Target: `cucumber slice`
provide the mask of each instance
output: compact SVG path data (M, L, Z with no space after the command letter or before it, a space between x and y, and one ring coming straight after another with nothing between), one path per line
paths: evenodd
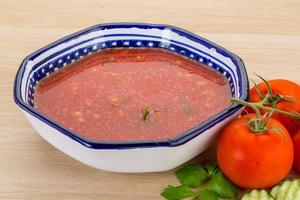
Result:
M282 183L274 187L273 188L271 191L271 196L272 196L277 200L300 200L300 179L292 179L290 180L286 180Z
M252 190L252 191L245 194L243 196L241 200L274 200L274 198L265 190Z

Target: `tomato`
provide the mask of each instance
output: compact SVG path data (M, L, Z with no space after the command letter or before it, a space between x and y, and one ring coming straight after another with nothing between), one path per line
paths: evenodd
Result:
M269 84L271 88L274 95L278 94L286 96L293 99L295 101L290 102L283 100L281 100L276 104L279 109L289 112L294 111L300 113L300 86L297 84L288 80L280 79L274 79L276 80L271 80L267 81ZM276 119L282 123L286 128L291 135L293 135L299 127L300 125L299 121L297 121L293 119L286 115L275 113L274 113L272 117L272 118ZM258 102L262 100L262 99L257 92L254 86L250 91L249 100L247 101L252 102ZM267 94L267 89L266 84L263 82L257 85L263 94ZM249 112L253 112L253 110L248 107L246 110Z
M231 181L240 187L249 189L258 188L267 188L276 184L284 178L289 172L293 163L293 146L291 138L284 126L278 121L271 118L267 126L270 129L260 133L253 133L248 127L248 122L250 118L255 118L255 114L247 114L229 123L224 129L220 135L217 150L217 157L220 168Z
M299 129L295 135L294 135L292 139L293 139L294 149L294 168L300 172L300 131Z

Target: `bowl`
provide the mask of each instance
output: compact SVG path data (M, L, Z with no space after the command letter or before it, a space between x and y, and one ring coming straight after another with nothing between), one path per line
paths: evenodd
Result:
M36 85L41 79L63 67L92 53L108 48L124 47L145 48L159 48L174 52L202 63L224 75L228 80L233 97L246 100L248 95L248 80L246 71L242 60L237 56L216 44L194 34L177 27L168 25L136 23L115 23L113 24L102 24L91 27L65 37L40 49L26 57L21 64L16 76L14 84L14 101L24 112L27 119L42 137L58 149L77 160L90 166L104 170L118 172L153 172L170 170L184 163L205 150L215 141L221 129L230 121L239 116L242 106L238 105L231 105L214 116L181 134L174 138L165 140L118 142L97 142L88 140L62 126L34 108L34 92Z

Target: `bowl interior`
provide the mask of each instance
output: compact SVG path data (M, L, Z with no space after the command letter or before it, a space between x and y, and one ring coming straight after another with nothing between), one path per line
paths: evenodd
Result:
M100 51L107 48L159 48L174 52L190 58L206 65L224 75L228 80L233 97L243 99L247 99L248 89L248 81L246 72L243 63L240 58L221 47L205 39L173 26L141 24L126 24L112 24L100 25L92 27L66 37L51 44L41 49L25 58L17 74L14 91L15 99L16 103L22 108L40 118L42 117L43 121L52 121L37 111L34 107L34 91L38 82L45 77L61 68L94 52ZM238 110L241 106L234 105L226 109L216 116L208 120L207 124L217 123L217 117L221 119ZM174 140L164 141L170 143L180 140L191 133L184 133ZM199 127L194 135L201 133ZM205 123L203 123L201 128L205 128Z

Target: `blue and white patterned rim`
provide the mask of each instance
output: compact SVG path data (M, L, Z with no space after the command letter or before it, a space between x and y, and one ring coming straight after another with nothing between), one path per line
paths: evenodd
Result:
M31 54L24 59L17 73L14 85L14 99L17 105L30 114L74 140L87 147L97 149L113 149L170 146L178 146L190 140L230 116L242 107L239 105L232 105L208 120L196 126L174 138L168 140L117 142L100 142L90 141L86 139L66 128L58 124L34 108L34 92L35 86L41 79L62 67L96 51L100 51L106 48L126 47L145 48L160 48L175 52L207 65L221 73L228 79L233 96L245 100L248 96L248 90L249 86L246 71L242 60L237 56L225 49L203 38L182 29L173 26L136 23L116 23L114 24L107 24L97 25L86 29L65 37Z

